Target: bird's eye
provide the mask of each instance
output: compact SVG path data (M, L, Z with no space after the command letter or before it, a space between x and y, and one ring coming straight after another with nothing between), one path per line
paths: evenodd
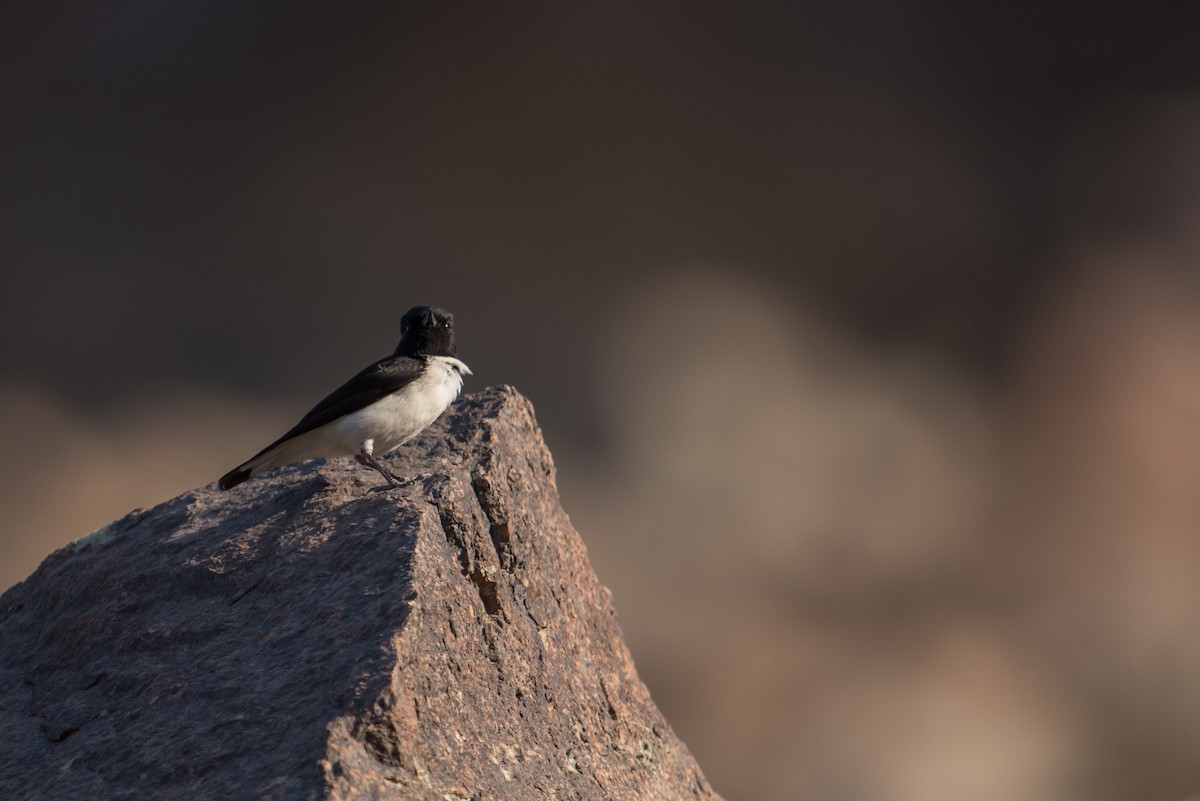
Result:
M442 325L445 329L450 327L450 323L447 319L447 321L443 321Z

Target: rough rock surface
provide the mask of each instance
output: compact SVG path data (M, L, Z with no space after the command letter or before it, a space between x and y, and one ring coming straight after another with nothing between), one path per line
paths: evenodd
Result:
M583 545L559 504L551 460L527 400L508 387L463 397L435 426L390 458L396 472L432 474L407 488L374 492L380 477L346 459L284 468L225 493L208 486L130 515L49 556L33 575L0 598L0 799L76 799L716 799L693 759L659 713L635 672L606 591L590 568Z

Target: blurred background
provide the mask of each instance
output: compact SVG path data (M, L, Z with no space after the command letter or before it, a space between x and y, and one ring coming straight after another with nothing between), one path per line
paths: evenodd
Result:
M1200 792L1200 65L1195 6L1149 3L1123 13L1072 0L970 4L930 0L559 4L206 2L16 3L5 5L0 46L0 585L21 581L47 553L123 514L211 481L260 447L361 366L393 349L401 311L422 302L454 311L471 390L510 382L533 400L558 464L562 497L614 599L643 679L716 788L731 801L821 799L856 801L1176 801Z

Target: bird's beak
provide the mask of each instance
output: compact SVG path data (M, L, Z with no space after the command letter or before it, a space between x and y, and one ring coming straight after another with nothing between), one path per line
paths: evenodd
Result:
M426 325L431 327L435 325L436 323L433 310L431 309L427 309L424 316Z

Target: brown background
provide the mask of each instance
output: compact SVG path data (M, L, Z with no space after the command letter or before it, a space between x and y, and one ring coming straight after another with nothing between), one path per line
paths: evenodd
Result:
M730 799L1057 800L1183 799L1200 790L1200 69L1188 4L1141 4L1125 13L1077 3L851 2L540 5L209 3L9 4L0 43L0 507L0 585L21 580L48 551L126 512L212 480L273 437L358 367L392 349L403 309L426 301L453 309L472 388L509 382L533 399L558 463L563 500L611 589L643 678L718 790Z

